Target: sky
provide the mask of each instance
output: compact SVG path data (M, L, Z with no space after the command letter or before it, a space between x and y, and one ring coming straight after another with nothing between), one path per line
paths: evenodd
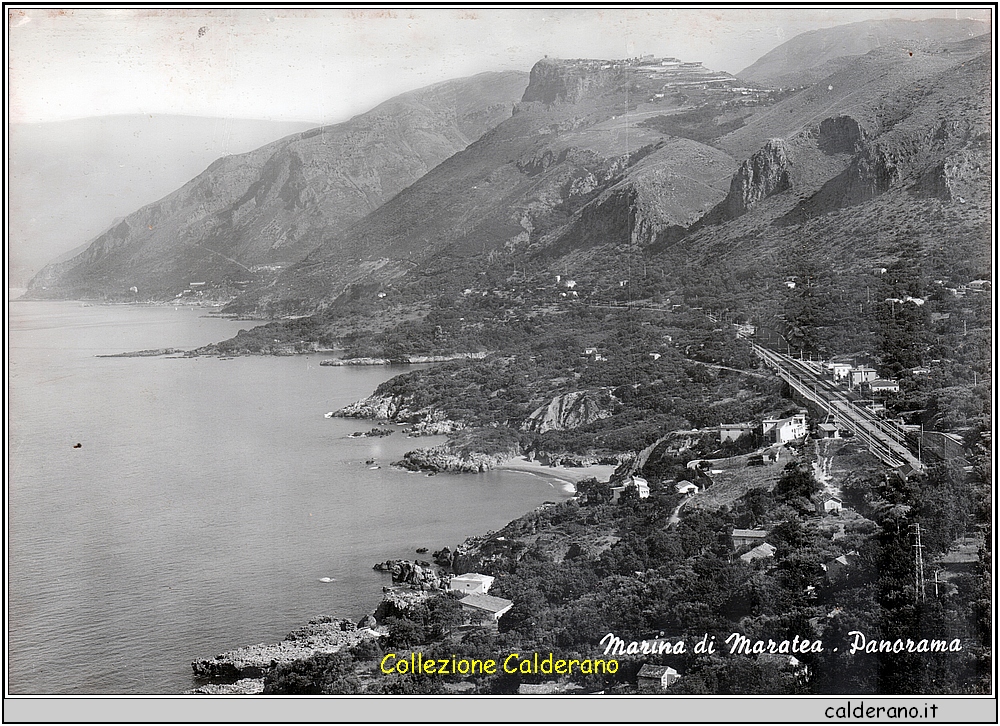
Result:
M543 56L570 58L620 58L648 54L701 61L709 68L737 73L768 51L802 32L866 19L889 18L969 17L989 21L990 10L977 8L863 9L854 8L754 9L687 8L683 9L414 9L373 10L254 8L41 9L8 7L8 112L11 123L34 123L117 114L164 114L327 123L342 121L400 93L444 80L491 70L527 70Z

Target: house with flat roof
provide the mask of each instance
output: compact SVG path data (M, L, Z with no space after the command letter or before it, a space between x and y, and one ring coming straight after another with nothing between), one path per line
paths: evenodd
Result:
M730 424L719 424L720 443L725 443L728 441L735 441L745 434L749 434L754 431L755 425L751 423L732 423Z
M832 439L840 438L840 427L835 423L821 423L817 425L817 434L818 438L834 438Z
M835 362L830 364L829 368L835 381L841 381L847 379L851 370L851 365L848 363L839 363Z
M877 379L878 377L877 371L873 368L861 366L856 368L851 369L849 376L849 386L853 388Z
M806 412L802 410L792 416L785 418L767 418L762 421L762 433L765 439L773 443L786 443L803 437L807 434Z
M483 594L471 594L458 601L463 613L469 623L480 623L495 627L500 617L511 609L513 605L512 601Z
M638 679L637 683L639 687L651 687L659 689L665 689L681 678L676 670L668 666L660 666L648 664L644 664L638 674Z
M465 573L467 574L457 575L452 577L449 584L449 589L466 594L486 594L494 581L494 577L477 573Z
M738 529L734 529L731 536L734 549L738 550L748 546L755 546L763 543L767 536L768 532L764 530Z

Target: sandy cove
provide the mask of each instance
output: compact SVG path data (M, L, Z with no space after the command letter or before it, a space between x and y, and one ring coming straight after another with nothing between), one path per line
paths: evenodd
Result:
M572 486L574 490L577 483L585 479L596 478L600 481L608 481L617 467L613 465L606 465L596 464L584 467L549 466L538 461L517 457L506 461L495 467L495 471L513 471L524 472L550 479L554 479Z

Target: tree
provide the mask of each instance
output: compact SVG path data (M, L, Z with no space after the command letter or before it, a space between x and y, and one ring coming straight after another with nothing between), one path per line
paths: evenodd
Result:
M780 479L774 491L775 496L786 501L802 498L807 499L819 490L819 484L814 477L810 468L798 462L793 461L787 464Z

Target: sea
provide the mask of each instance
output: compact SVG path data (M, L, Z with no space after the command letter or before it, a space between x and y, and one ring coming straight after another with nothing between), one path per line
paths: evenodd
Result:
M440 438L407 439L399 430L385 438L349 438L352 432L372 428L373 422L328 418L324 414L364 397L404 368L319 366L324 355L276 357L98 357L122 352L163 348L191 349L230 337L253 323L208 316L205 308L14 301L9 303L7 512L8 684L10 694L178 694L195 686L190 662L248 644L275 642L312 618L325 615L357 619L375 608L390 577L371 568L386 559L421 559L414 549L454 547L468 537L496 529L545 502L568 498L564 484L519 472L427 476L390 467L408 449L440 443Z

